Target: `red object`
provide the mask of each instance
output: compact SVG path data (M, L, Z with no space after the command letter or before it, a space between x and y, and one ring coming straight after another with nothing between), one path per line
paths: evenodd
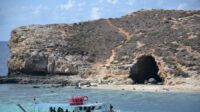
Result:
M74 96L70 98L69 101L70 105L83 105L84 101L87 101L88 99L88 97L86 96Z

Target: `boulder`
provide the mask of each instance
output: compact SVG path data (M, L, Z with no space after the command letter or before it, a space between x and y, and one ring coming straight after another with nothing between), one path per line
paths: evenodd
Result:
M156 84L157 82L155 78L149 78L148 81L148 83L152 84Z

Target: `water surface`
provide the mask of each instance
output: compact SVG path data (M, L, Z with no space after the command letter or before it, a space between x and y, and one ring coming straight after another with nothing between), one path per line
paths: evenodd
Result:
M2 41L0 41L0 76L4 76L7 75L8 69L7 65L7 61L9 54L9 49L7 43L8 45L8 42Z
M85 89L74 89L70 87L58 88L31 88L34 86L30 85L23 85L17 84L13 85L4 84L0 85L0 112L21 112L20 109L15 105L18 103L22 104L29 112L33 112L33 106L32 108L33 98L36 97L37 101L40 102L67 102L68 98L74 95L87 95L89 98L89 102L97 102L95 101L102 102L111 103L115 106L114 107L121 110L121 112L200 112L200 94L194 93L163 93L141 92L128 91L118 90L107 90Z

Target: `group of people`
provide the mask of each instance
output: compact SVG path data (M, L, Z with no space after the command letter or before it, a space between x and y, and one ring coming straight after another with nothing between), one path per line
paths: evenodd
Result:
M63 108L59 107L58 107L57 111L55 107L50 107L49 110L49 112L69 112L68 109L64 110ZM110 103L109 110L109 112L114 112L113 107ZM92 112L92 109L91 108L87 108L86 111L87 112ZM74 111L73 110L73 112L74 112Z
M56 110L56 108L54 107L50 107L49 110L49 112L69 112L68 109L65 110L60 107Z
M114 112L113 107L110 103L109 112ZM85 111L87 112L91 112L91 109L89 108Z

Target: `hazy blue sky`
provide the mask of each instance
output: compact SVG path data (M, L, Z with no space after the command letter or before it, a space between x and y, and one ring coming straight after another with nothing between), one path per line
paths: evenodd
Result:
M196 10L200 10L200 0L0 0L0 41L8 41L10 37L11 30L15 28L24 25L37 24L41 24L64 23L70 23L84 21L99 19L100 18L119 17L128 13L136 11L142 9L173 9Z

